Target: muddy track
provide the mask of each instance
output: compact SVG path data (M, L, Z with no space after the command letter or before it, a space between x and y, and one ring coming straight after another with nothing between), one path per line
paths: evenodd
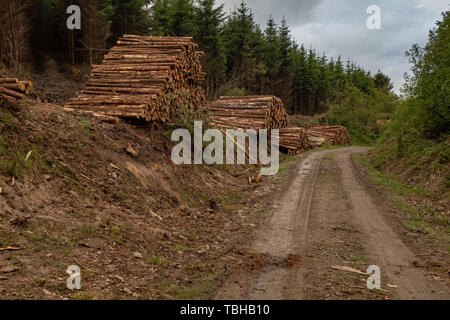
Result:
M362 178L352 161L351 154L365 152L366 148L352 147L337 150L313 152L302 159L291 173L292 177L281 193L274 201L265 220L258 229L248 249L264 257L264 264L258 272L250 274L237 272L231 275L216 295L216 299L336 299L354 297L374 299L378 296L365 287L364 276L357 278L346 278L342 271L331 270L332 265L350 263L341 259L350 256L367 256L367 265L375 264L381 268L383 290L378 293L381 297L387 295L395 299L450 299L450 290L445 284L428 276L424 269L417 268L413 265L420 260L402 241L387 221L383 218L384 208L376 204L375 195ZM367 266L360 266L362 272ZM330 296L329 291L336 293ZM354 295L355 291L360 295Z

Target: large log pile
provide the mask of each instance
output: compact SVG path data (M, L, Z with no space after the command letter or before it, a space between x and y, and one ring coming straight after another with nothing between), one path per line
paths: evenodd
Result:
M308 140L307 133L306 129L299 127L288 127L279 129L279 148L286 150L289 154L294 155L299 154L308 150L310 146Z
M94 65L87 85L80 95L69 102L66 109L123 118L167 122L173 119L177 108L186 108L195 109L205 105L205 96L201 84L205 77L199 59L203 52L197 50L197 44L193 43L191 37L159 37L124 35L105 57L101 65Z
M216 126L224 128L229 128L256 129L276 129L284 127L288 125L288 117L282 101L278 97L272 96L223 96L218 100L206 106L209 114L211 123Z
M21 81L16 78L0 78L0 96L5 100L12 102L16 102L22 99L27 95L31 93L32 85L31 81Z
M320 141L325 141L331 145L346 145L351 144L351 140L349 135L345 127L341 126L319 126L308 129L307 134L308 134L308 138L312 144L316 144Z

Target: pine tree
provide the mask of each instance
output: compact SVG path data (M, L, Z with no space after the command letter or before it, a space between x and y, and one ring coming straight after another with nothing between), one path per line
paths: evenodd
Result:
M290 59L291 55L290 55L292 47L292 40L287 22L287 20L283 17L281 21L281 25L279 28L279 38L280 48L281 68L282 70L286 70L290 65L291 63Z
M167 34L168 32L170 17L170 7L169 9L170 0L154 0L152 6L150 10L149 27L151 34L157 36L162 36Z
M257 81L264 73L264 68L262 64L262 58L263 36L261 31L255 22L253 14L244 1L233 11L224 25L223 35L227 61L227 70L230 77L236 78L236 85L240 85L244 86L251 91L256 91Z
M215 57L224 57L224 52L221 34L223 21L224 21L224 6L223 4L215 8L215 0L199 0L198 5L195 9L195 23L197 27L195 31L195 40L199 45L201 49L210 53Z
M193 36L195 27L194 22L194 8L192 0L172 0L171 4L169 8L169 15L168 34L172 36Z
M118 38L124 34L147 34L149 31L149 21L148 8L152 0L110 0L110 4L113 8L114 12L111 18L112 20L111 30L112 36L110 39L111 44L115 43Z
M278 91L278 96L283 100L285 104L288 109L292 109L294 101L292 91L293 84L292 80L292 76L289 71L289 69L292 63L292 40L287 22L283 16L279 29L278 34L280 46L280 66L279 77L281 81L280 83L280 87Z
M374 83L376 88L385 90L389 93L392 93L393 87L393 85L390 78L379 70L378 69L378 73L374 75Z
M279 41L277 26L272 16L269 17L265 31L264 40L263 59L265 66L265 76L269 79L270 89L270 94L274 94L274 89L278 75L280 71L281 63L281 51L280 39Z
M233 11L225 24L223 32L225 45L226 48L228 71L238 68L243 64L244 56L248 54L247 52L243 52L243 50L248 43L251 34L254 30L254 18L252 13L244 1Z
M294 101L294 113L298 113L298 112L306 114L306 85L305 81L306 65L307 53L304 45L302 45L294 51L292 64L291 71L293 75L293 79Z
M206 94L208 97L215 98L219 95L221 87L225 81L226 73L226 58L221 31L224 18L223 5L215 7L215 0L199 0L198 5L195 9L195 22L196 26L194 38L199 45L200 49L205 51L205 55L202 59L204 70L206 73Z
M80 3L82 8L82 38L80 41L84 49L85 55L88 57L90 65L94 63L98 63L101 61L104 54L106 52L107 42L110 36L111 21L109 19L112 13L112 8L109 1L103 1L103 8L99 5L99 1L82 0Z

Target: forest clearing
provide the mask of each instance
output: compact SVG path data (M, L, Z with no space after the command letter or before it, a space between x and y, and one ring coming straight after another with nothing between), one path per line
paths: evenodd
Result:
M296 41L284 17L279 26L271 15L263 30L245 0L226 15L224 7L213 0L122 1L76 1L81 9L80 28L68 29L66 8L73 2L62 0L31 1L9 0L0 13L3 23L0 27L0 300L367 300L450 300L450 106L449 101L450 11L443 12L423 48L413 44L407 55L412 66L401 93L395 90L392 78L380 71L374 74L353 62L323 54ZM174 161L182 133L193 137ZM275 164L277 174L264 175L262 169ZM71 269L78 278L79 287L70 287ZM198 162L204 158L209 151L216 161ZM245 160L231 165L227 158ZM242 141L234 132L244 133ZM218 145L228 153L219 153Z

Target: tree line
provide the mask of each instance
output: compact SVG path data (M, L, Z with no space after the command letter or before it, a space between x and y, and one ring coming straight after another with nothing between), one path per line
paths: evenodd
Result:
M326 112L330 104L337 103L345 89L351 86L364 95L375 96L378 90L392 93L392 85L389 77L380 72L374 75L349 61L343 61L341 57L333 58L297 43L293 38L286 19L282 19L279 23L270 17L263 29L257 24L252 11L244 1L230 12L225 12L223 5L214 0L26 0L5 0L8 4L0 10L0 16L11 18L0 29L1 42L0 58L3 62L19 66L24 62L32 63L38 68L47 57L69 64L99 63L105 53L122 34L170 36L192 36L205 53L202 63L207 76L204 86L209 100L224 94L273 94L282 98L289 112L310 115ZM68 30L66 26L67 7L72 4L80 5L82 15L82 30ZM22 38L17 36L21 29ZM13 41L7 38L16 37Z
M378 140L373 163L376 167L382 169L386 167L400 169L393 172L406 172L407 176L416 176L420 179L426 178L426 187L430 188L432 196L436 198L447 199L450 188L450 49L450 11L446 11L433 29L429 33L428 41L424 47L415 45L407 52L411 65L411 73L407 78L403 91L404 97L391 117L391 123ZM450 223L447 214L446 219L440 219L438 223L443 230L448 230ZM434 212L429 216L437 220L438 215ZM414 179L414 184L418 180Z

